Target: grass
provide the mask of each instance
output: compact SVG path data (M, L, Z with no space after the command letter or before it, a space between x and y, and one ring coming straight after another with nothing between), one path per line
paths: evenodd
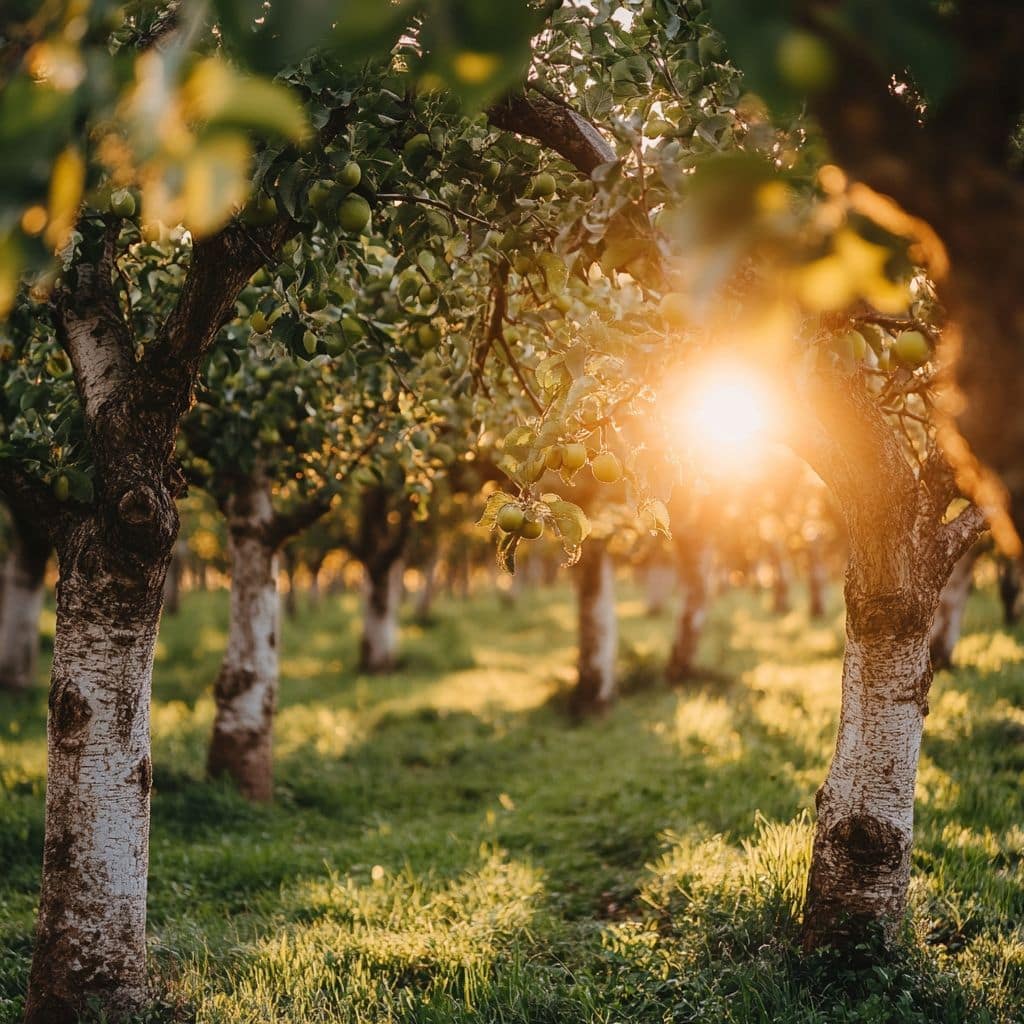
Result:
M676 694L662 688L655 673L670 639L671 618L647 618L637 595L627 589L620 604L627 697L603 720L573 727L561 711L572 676L574 608L568 590L529 591L511 611L492 596L441 605L435 627L404 626L406 670L379 680L354 673L358 622L353 597L336 598L284 628L276 803L254 808L201 774L212 717L210 687L225 640L226 595L193 594L162 630L153 685L154 779L150 924L155 984L149 1021L553 1024L655 1022L830 1024L834 1022L1018 1022L1024 1019L1024 807L1024 634L1000 629L992 593L973 597L956 671L937 677L921 770L912 906L904 946L877 965L795 955L793 944L813 831L809 812L834 742L841 658L841 615L812 626L800 611L776 619L758 595L731 592L715 604L701 658L732 679ZM0 703L0 1022L18 1021L27 977L41 851L45 750L45 694Z

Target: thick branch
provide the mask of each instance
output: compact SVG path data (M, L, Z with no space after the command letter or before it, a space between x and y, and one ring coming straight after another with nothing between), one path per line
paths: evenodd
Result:
M58 339L70 358L87 420L94 422L100 410L130 375L131 339L122 315L112 277L115 271L118 230L116 223L108 223L104 229L100 257L94 262L79 258L70 273L68 282L59 289L55 298L55 317Z
M960 558L978 539L989 527L984 513L980 507L970 503L954 519L940 527L938 539L948 573Z
M536 92L525 93L521 92L508 95L487 111L489 121L500 129L532 138L560 155L585 175L589 176L596 167L616 159L615 151L592 123L566 105L559 104Z

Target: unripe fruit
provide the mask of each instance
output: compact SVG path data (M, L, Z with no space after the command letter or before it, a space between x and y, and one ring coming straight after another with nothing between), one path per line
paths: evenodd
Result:
M542 172L534 177L532 184L532 194L534 198L547 198L554 194L556 187L556 182L553 175L546 172Z
M60 473L53 479L52 486L53 493L57 501L62 502L68 501L70 494L70 485L68 477L64 473Z
M840 357L857 362L861 361L865 356L868 348L866 338L857 330L850 330L833 341L835 350Z
M333 210L333 201L337 195L332 182L325 180L318 180L310 187L307 198L309 207L324 221Z
M338 172L337 179L339 183L347 188L354 188L360 183L362 175L360 165L354 161L349 161Z
M587 451L584 444L578 442L574 442L565 445L562 454L562 464L567 470L574 471L579 469L586 464L587 458Z
M776 54L776 62L780 74L789 85L798 90L813 93L818 92L830 85L835 71L832 54L828 46L819 36L807 31L795 30L787 33L780 42Z
M265 226L275 221L278 215L276 203L269 196L261 195L249 202L242 211L241 218L248 226Z
M118 189L111 193L110 200L110 211L118 217L129 218L134 216L136 212L136 202L134 196L126 189Z
M931 357L931 350L928 340L922 332L915 330L909 330L901 333L897 338L893 347L893 352L897 360L907 368L914 369L926 363Z
M507 533L516 532L523 527L525 519L525 515L522 509L516 504L509 503L503 506L499 511L496 520L498 527Z
M411 137L403 146L402 154L404 162L410 170L417 170L422 166L430 152L432 146L429 136L424 133L420 133Z
M268 322L265 314L261 311L257 310L252 315L250 319L250 325L253 332L257 334L264 334L268 329Z
M312 330L306 330L303 335L303 348L308 355L313 355L317 352L318 342L317 336Z
M563 450L561 445L553 445L547 449L545 456L545 464L547 469L553 471L557 471L561 468L563 461Z
M418 291L418 301L423 305L428 305L434 302L437 298L437 290L432 284L423 284Z
M338 209L338 224L345 231L354 233L364 231L370 219L371 211L369 204L362 196L350 195L343 200Z
M594 478L603 483L611 484L616 482L622 477L622 467L617 457L611 452L605 451L595 456L591 463L591 468Z
M659 302L659 312L664 320L670 327L679 328L685 327L689 321L689 303L686 296L677 292L667 292Z
M531 519L526 519L522 524L519 530L520 536L525 540L534 540L540 538L543 533L543 525L539 520Z
M422 351L428 351L436 347L439 343L441 339L441 333L436 327L430 324L421 324L417 329L417 339L419 347Z
M489 183L494 183L500 175L502 170L502 166L500 162L496 160L491 160L484 166L483 175L484 180Z

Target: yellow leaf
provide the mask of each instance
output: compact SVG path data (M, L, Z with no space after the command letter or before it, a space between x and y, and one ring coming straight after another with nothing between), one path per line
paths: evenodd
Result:
M457 78L470 85L478 85L484 83L494 76L501 64L500 57L495 54L470 51L464 51L455 56L452 63L454 73Z
M249 188L250 149L246 139L235 135L223 135L207 140L198 146L184 164L183 203L183 221L190 231L201 236L217 231L230 217L234 209L245 201Z
M81 155L75 147L69 146L60 153L54 162L49 191L49 222L44 236L46 243L55 249L63 247L76 221L83 193L85 177L85 163Z

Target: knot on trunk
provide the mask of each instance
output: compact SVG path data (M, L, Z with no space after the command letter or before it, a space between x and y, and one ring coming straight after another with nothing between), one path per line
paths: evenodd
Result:
M929 632L933 620L937 593L931 599L927 593L903 591L881 594L873 594L849 587L847 593L847 614L850 627L860 638L883 637L901 638Z
M901 864L905 842L900 830L888 822L866 814L858 814L843 818L828 830L827 841L838 849L854 868L895 870Z
M128 548L155 555L170 551L177 533L178 523L172 496L163 489L137 482L122 493L116 504L117 533Z
M88 701L83 697L76 686L67 679L55 677L49 696L49 707L52 733L58 745L66 751L75 751L82 747L85 740L85 732L93 713Z
M256 675L251 669L237 668L222 668L216 680L214 690L217 701L229 701L252 688L257 681Z
M131 489L123 494L118 504L118 511L122 520L131 527L142 527L154 521L159 515L161 508L160 504L154 492L149 487L140 487Z

